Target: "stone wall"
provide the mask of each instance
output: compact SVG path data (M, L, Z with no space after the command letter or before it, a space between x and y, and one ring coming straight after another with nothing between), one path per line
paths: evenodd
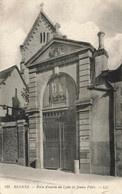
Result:
M19 120L16 122L9 122L3 123L5 122L0 123L0 145L1 149L0 154L0 162L10 163L14 163L22 165L27 165L27 154L28 152L27 147L29 147L25 144L27 144L27 138L28 126L25 120Z
M116 153L115 157L116 171L116 176L122 176L122 127L120 128L116 128L115 133L115 153Z
M118 176L122 176L122 81L118 82L116 82L116 89L114 99L115 97L115 154L116 174Z
M94 91L94 96L92 105L91 110L92 119L91 120L91 146L90 144L91 150L91 173L96 174L110 175L110 152L110 132L112 132L112 127L110 127L109 122L110 113L109 106L109 96L103 91Z

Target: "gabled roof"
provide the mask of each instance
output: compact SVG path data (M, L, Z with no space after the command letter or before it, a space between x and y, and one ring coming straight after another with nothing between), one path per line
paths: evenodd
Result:
M0 72L0 85L4 84L8 77L11 76L11 75L14 70L15 69L16 69L24 84L27 89L28 87L23 78L17 66L15 65L11 67Z
M35 53L25 64L26 66L31 63L43 53L46 49L50 47L50 45L51 45L55 42L59 42L61 43L75 45L79 46L79 49L83 47L81 46L84 46L88 48L91 48L93 50L95 49L90 43L86 42L73 40L71 39L67 39L62 37L56 36L54 36L48 43L41 47L41 49L37 50L39 51Z
M0 72L0 86L10 75L11 77L11 74L13 71L15 67L16 66L13 66Z
M34 30L36 26L36 24L37 26L42 18L50 25L50 26L54 32L56 32L56 28L55 25L49 18L45 13L42 8L41 9L35 21L27 35L23 43L23 45L26 44L26 40L27 42L29 38ZM59 31L59 35L61 35L62 37L62 35Z
M122 81L122 64L121 62L120 66L113 70L111 70L103 71L102 74L103 77L107 77L109 81L114 82Z

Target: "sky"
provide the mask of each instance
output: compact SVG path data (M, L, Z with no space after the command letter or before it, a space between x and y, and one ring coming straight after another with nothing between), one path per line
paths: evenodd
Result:
M76 40L89 42L96 48L98 48L98 39L97 35L99 31L105 31L105 48L109 54L109 60L108 65L109 69L114 69L118 67L122 62L122 0L60 0L12 0L0 0L0 71L12 66L16 64L19 68L21 57L19 47L23 42L26 36L39 13L40 9L40 5L43 1L44 5L44 10L46 14L54 23L58 22L61 26L60 31L69 38Z

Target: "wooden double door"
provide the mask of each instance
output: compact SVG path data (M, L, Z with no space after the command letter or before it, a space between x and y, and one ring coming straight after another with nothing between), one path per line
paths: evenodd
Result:
M44 117L43 128L44 136L43 134L44 160L44 168L57 169L68 170L72 171L73 169L75 157L76 143L76 134L76 125L75 114L74 110L70 110L72 111L66 111L61 114L58 111L53 117L53 114L46 114L49 116Z

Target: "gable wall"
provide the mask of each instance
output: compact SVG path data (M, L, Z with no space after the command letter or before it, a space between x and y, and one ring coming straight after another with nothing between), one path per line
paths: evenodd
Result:
M15 88L17 88L17 94L19 95L17 95L21 105L23 107L26 103L21 95L21 90L22 92L24 87L25 89L25 86L22 80L19 75L17 70L15 69L12 73L10 77L8 77L5 81L5 85L2 84L0 87L0 104L3 105L12 106L12 97L15 97ZM0 116L5 116L6 114L6 110L2 110L4 109L1 107L0 108ZM11 108L9 111L10 115L11 113Z
M49 48L35 60L34 63L38 63L49 58L55 57L56 53L54 52L58 50L59 54L57 54L57 56L60 55L59 56L63 54L68 54L74 51L77 51L75 50L82 47L80 46L73 45L62 43L53 42L55 43L51 44Z
M28 39L24 45L24 50L20 53L22 53L22 57L25 61L25 63L28 59L29 60L40 48L48 41L45 41L45 43L40 43L40 33L46 32L44 33L48 34L46 33L49 32L50 34L50 38L54 37L53 36L53 32L48 26L48 24L47 24L43 21L40 18L40 21L36 26L34 30L30 35ZM47 36L46 34L46 40L47 40Z

